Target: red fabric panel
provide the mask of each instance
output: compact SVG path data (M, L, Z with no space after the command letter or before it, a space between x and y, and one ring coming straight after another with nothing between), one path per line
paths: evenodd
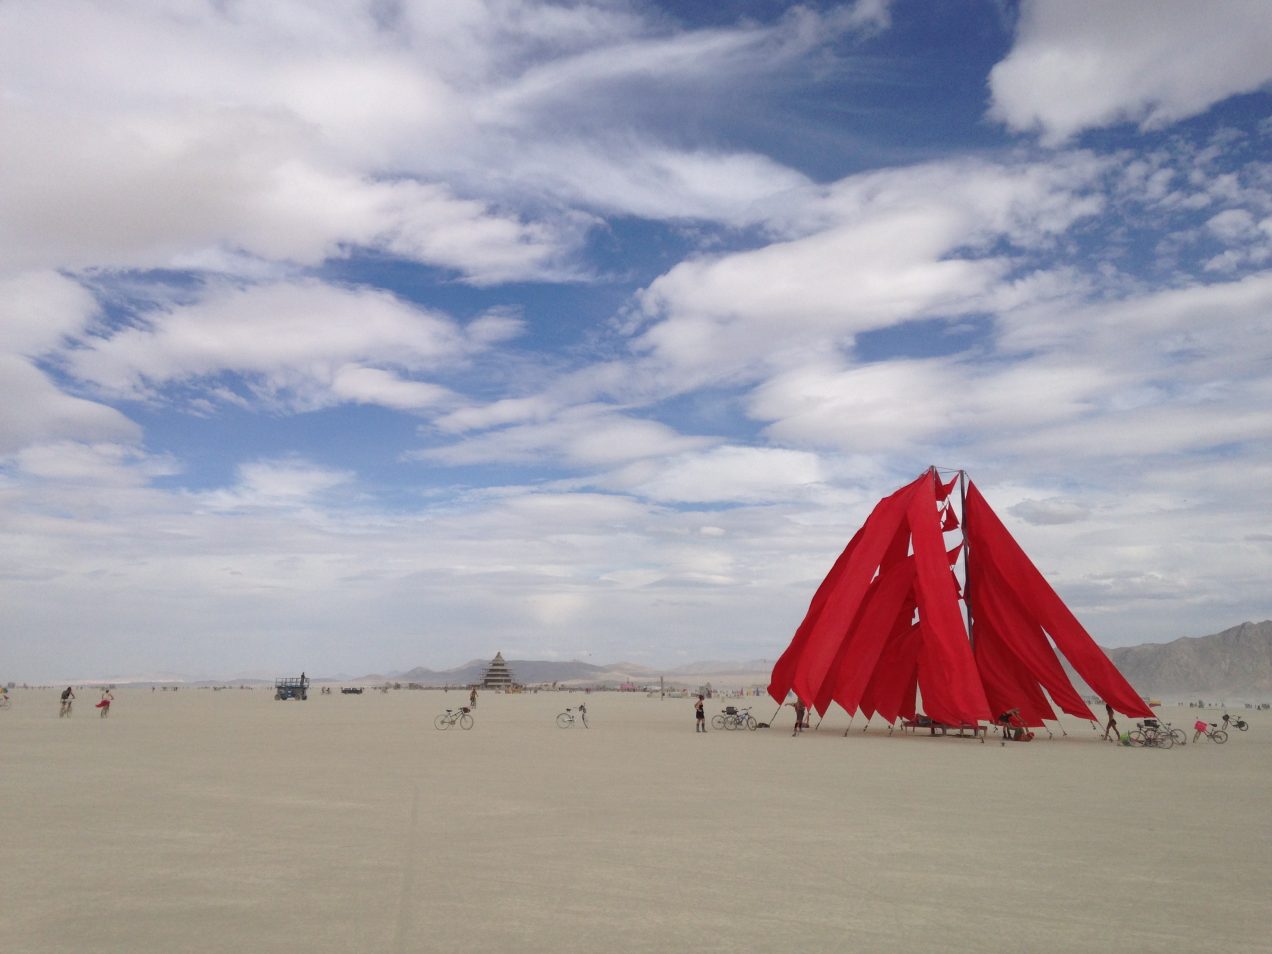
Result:
M954 567L962 553L963 543L961 542L947 552L948 561L950 565Z
M947 507L943 513L941 528L944 533L958 529L960 525L957 516L952 507Z
M942 484L938 483L936 494L937 499L940 501L946 500L950 495L958 482L960 474L956 473L948 483Z
M830 595L839 585L847 569L852 556L864 533L864 524L853 536L815 593L805 617L787 648L775 664L768 689L770 696L779 703L784 702L793 683L795 670L809 639Z
M995 717L1013 708L1019 708L1022 722L1029 726L1041 726L1044 720L1054 720L1056 716L1035 678L1010 650L993 625L977 617L974 624L975 638L974 655L991 710Z
M876 666L870 682L862 696L860 708L868 717L875 712L891 723L901 716L912 719L915 714L915 700L918 670L918 655L922 645L921 624L910 624L908 618L900 617Z
M832 700L851 714L858 708L861 696L873 673L897 617L910 603L915 571L913 559L905 559L884 567L873 585L818 694L814 699L814 707L823 715Z
M990 625L1033 678L1043 686L1063 711L1082 718L1093 719L1090 709L1075 690L1040 625L1011 591L1009 584L1000 577L990 561L975 559L972 563L972 577L976 598L974 602L973 633L976 653L979 657L982 622Z
M1029 608L1030 615L1038 621L1073 667L1095 692L1117 711L1129 717L1153 717L1152 711L1104 654L1011 536L974 485L969 482L964 520L964 534L971 548L973 567L978 561L988 560L1001 578L1016 595L1018 603ZM981 594L973 593L973 599L978 600Z
M972 655L943 539L939 528L933 480L927 480L912 494L908 514L916 568L916 593L920 618L923 623L923 647L919 657L919 686L925 711L934 720L951 724L970 723L991 719L989 708Z
M818 591L808 613L788 648L776 663L768 692L780 704L792 688L800 698L810 700L816 697L886 551L893 542L905 516L908 503L916 488L932 481L929 472L879 502L831 572Z

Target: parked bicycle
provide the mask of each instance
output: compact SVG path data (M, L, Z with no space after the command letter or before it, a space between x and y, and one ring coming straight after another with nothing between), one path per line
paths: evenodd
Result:
M457 724L461 729L468 730L473 727L474 721L467 706L457 710L447 709L445 713L437 716L434 721L435 728L439 730L445 730Z
M1239 717L1233 719L1226 713L1222 716L1223 729L1235 728L1243 732L1247 731L1249 727L1247 722Z
M1147 720L1136 723L1136 728L1127 735L1132 745L1147 747L1158 747L1166 749L1172 748L1177 743L1183 745L1186 741L1186 737L1182 730L1174 729L1168 724L1162 724L1155 720Z
M1207 723L1199 720L1194 724L1195 732L1193 738L1194 743L1199 737L1204 736L1219 744L1225 743L1228 739L1228 733L1215 723Z
M744 728L755 730L758 724L756 720L751 716L749 707L740 710L732 706L728 706L719 714L712 718L712 726L716 729L726 729L730 730Z
M575 717L573 709L567 709L557 717L557 728L562 729L567 729L574 725ZM583 729L591 728L587 723L587 706L579 706L578 713L578 721L583 723Z

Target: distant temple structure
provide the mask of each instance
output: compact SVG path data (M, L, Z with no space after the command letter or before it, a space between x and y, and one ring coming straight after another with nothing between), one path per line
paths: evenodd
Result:
M501 652L498 652L484 673L481 686L487 689L510 689L516 685L513 675L503 657Z

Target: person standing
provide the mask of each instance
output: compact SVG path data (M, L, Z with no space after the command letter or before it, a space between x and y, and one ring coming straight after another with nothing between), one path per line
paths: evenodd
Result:
M795 727L792 736L798 735L804 727L807 709L806 705L802 699L797 696L795 701L786 704L792 706L795 710Z
M72 687L68 686L61 695L61 705L59 717L66 717L71 714L72 704L75 697Z
M707 732L706 728L704 702L704 696L699 694L695 703L695 714L696 732Z
M470 708L475 709L477 702L477 691L475 687L473 687L470 692Z
M97 705L100 711L100 717L104 718L108 716L111 704L114 698L111 689L107 688L102 691L101 699Z

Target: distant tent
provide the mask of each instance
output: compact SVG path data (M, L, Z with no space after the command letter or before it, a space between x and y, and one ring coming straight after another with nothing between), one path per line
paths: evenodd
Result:
M1067 714L1095 719L1065 674L1057 650L1099 697L1127 716L1152 716L1152 711L1124 679L1038 571L970 481L965 482L961 520L950 497L965 476L961 471L944 484L934 467L880 501L846 547L814 595L805 618L773 670L768 694L781 703L792 690L824 715L832 701L851 713L877 714L889 721L916 716L919 696L928 718L951 725L993 720L996 715L1018 706L1023 721L1032 726L1057 718L1052 704ZM962 529L963 541L948 550L944 533ZM953 568L960 557L964 560L962 585Z

